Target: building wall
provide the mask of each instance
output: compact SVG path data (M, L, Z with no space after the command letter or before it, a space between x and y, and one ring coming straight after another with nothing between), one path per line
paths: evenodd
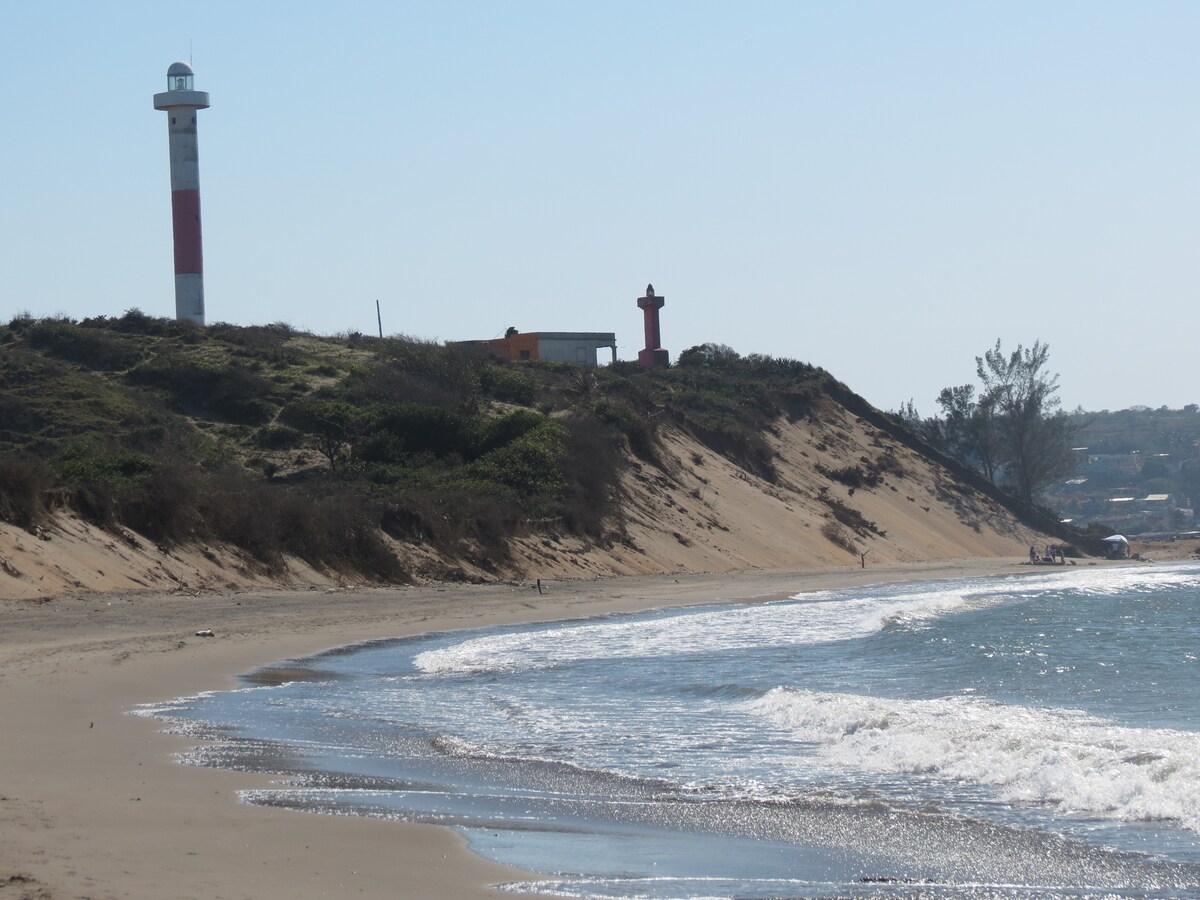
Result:
M615 334L594 332L528 332L486 341L465 341L460 344L485 347L498 355L511 360L541 360L593 366L598 365L597 350L603 348L613 355L615 346Z
M593 366L597 365L597 348L594 342L584 342L569 340L541 338L538 342L538 350L539 358L543 360L581 364Z
M539 359L538 339L536 333L519 333L506 338L482 341L459 342L485 347L498 355L511 360L519 360L524 359L535 360Z

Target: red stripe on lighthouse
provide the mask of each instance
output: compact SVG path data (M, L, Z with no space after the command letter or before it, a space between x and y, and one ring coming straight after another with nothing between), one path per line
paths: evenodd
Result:
M198 189L185 189L172 192L172 207L175 269L175 275L203 273L200 209L200 197Z

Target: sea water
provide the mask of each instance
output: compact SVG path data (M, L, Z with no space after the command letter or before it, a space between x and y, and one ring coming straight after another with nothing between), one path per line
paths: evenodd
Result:
M245 793L248 803L450 825L467 836L475 852L543 876L511 888L562 896L642 898L915 897L941 898L1188 897L1200 891L1200 566L1174 564L1123 568L1089 567L803 594L784 601L667 610L589 620L437 634L345 648L252 674L242 689L185 698L145 710L209 741L189 756L194 763L274 771L290 777L273 789Z

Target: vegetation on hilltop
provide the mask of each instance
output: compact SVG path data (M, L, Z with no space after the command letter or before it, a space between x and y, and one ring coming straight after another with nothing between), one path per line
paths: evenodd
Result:
M896 415L911 429L952 458L983 473L991 482L1005 486L1030 505L1043 504L1093 538L1121 530L1133 534L1188 530L1195 527L1194 502L1200 495L1200 407L1192 403L1180 410L1140 407L1113 412L1062 411L1057 400L1058 376L1047 374L1048 347L1040 342L1004 355L998 343L976 360L980 389L971 384L944 388L937 399L942 415L921 418L910 400Z
M1058 407L1058 375L1047 372L1049 346L1036 341L1030 349L1019 346L1009 354L1002 353L1000 341L975 360L980 389L977 395L974 384L943 388L937 399L943 415L922 420L910 401L899 413L906 423L954 458L979 468L991 483L1007 485L1024 503L1033 504L1046 488L1073 470L1075 461L1070 448L1077 428L1073 420Z
M682 427L715 452L768 481L776 479L773 454L764 435L781 415L804 416L831 380L823 371L798 361L739 355L723 345L707 344L683 352L674 368L649 372L626 362L602 368L504 361L476 348L443 345L404 337L313 336L283 325L199 327L130 311L121 317L84 319L16 317L0 329L0 518L32 528L56 506L67 507L108 528L129 528L165 545L219 540L241 547L268 568L278 568L288 553L327 570L351 570L393 581L406 576L383 536L430 545L443 554L496 572L506 563L510 537L548 526L602 544L623 540L618 474L630 458L662 467L657 434L664 421Z

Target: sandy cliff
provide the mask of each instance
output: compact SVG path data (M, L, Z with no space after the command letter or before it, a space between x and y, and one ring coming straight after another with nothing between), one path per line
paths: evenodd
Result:
M1021 524L994 501L961 484L936 464L905 447L891 445L883 434L827 399L815 414L799 422L780 422L771 437L778 475L773 484L742 469L675 428L663 428L660 465L635 461L623 476L621 538L596 547L558 533L550 522L513 543L513 563L505 572L489 572L462 560L437 559L420 547L396 545L421 577L438 577L451 568L471 578L551 578L861 565L864 553L867 565L920 562L955 558L1023 555L1031 544L1044 544L1047 539ZM284 576L270 576L244 554L220 546L162 547L129 532L108 533L70 516L59 515L38 535L0 523L0 599L29 599L79 591L175 590L182 593L235 587L318 586L360 582L352 573L319 572L293 560Z

